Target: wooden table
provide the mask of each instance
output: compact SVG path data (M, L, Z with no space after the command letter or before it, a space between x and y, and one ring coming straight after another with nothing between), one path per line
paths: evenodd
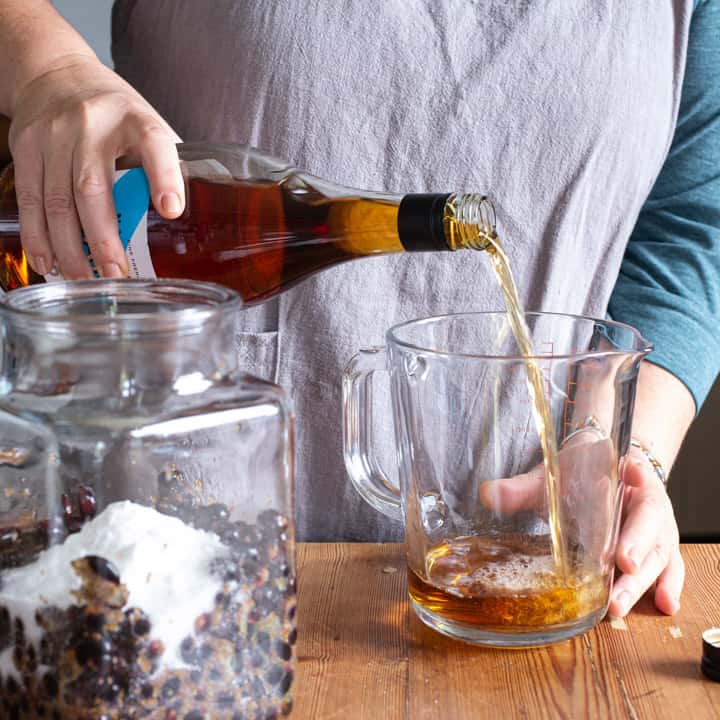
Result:
M705 679L700 670L701 630L720 623L720 545L685 545L682 552L687 564L687 581L680 612L672 619L658 614L647 597L625 621L606 620L585 636L550 647L530 650L497 650L476 647L445 638L417 620L407 601L403 546L364 544L308 544L299 546L298 669L292 720L381 720L433 718L442 720L528 718L605 718L695 720L720 717L720 684Z

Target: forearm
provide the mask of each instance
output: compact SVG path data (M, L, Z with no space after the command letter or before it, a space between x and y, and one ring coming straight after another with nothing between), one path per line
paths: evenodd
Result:
M641 364L636 394L635 408L632 427L632 435L649 450L659 460L666 472L670 472L686 433L695 415L695 405L691 394L684 383L663 368L646 361Z
M18 94L32 79L52 70L54 66L72 56L95 57L93 51L76 31L65 21L48 0L0 0L0 66L4 70L0 74L0 113L11 118Z

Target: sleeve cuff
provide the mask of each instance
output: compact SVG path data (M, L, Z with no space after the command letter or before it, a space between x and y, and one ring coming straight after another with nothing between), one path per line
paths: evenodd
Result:
M694 400L697 415L717 376L720 362L720 331L712 326L712 317L705 318L693 308L691 313L677 297L655 289L632 286L632 299L626 297L619 286L613 294L608 311L614 319L631 325L640 331L645 338L654 344L655 349L646 359L667 370L679 379L689 390Z

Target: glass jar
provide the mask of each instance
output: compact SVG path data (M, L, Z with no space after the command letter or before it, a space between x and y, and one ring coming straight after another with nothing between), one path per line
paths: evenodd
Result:
M0 716L10 718L231 720L238 717L273 718L290 712L296 634L291 411L281 388L241 373L234 344L234 315L242 303L236 293L216 285L189 281L93 281L40 285L12 292L0 301L1 360L0 381Z

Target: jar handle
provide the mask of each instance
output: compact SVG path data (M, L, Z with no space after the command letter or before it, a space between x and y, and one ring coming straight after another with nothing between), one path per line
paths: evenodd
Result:
M372 399L372 378L374 373L381 371L386 372L386 349L381 346L361 350L353 358L343 374L343 448L346 470L356 490L367 503L390 518L402 521L403 517L400 491L398 486L392 483L377 462L371 448L373 418Z

